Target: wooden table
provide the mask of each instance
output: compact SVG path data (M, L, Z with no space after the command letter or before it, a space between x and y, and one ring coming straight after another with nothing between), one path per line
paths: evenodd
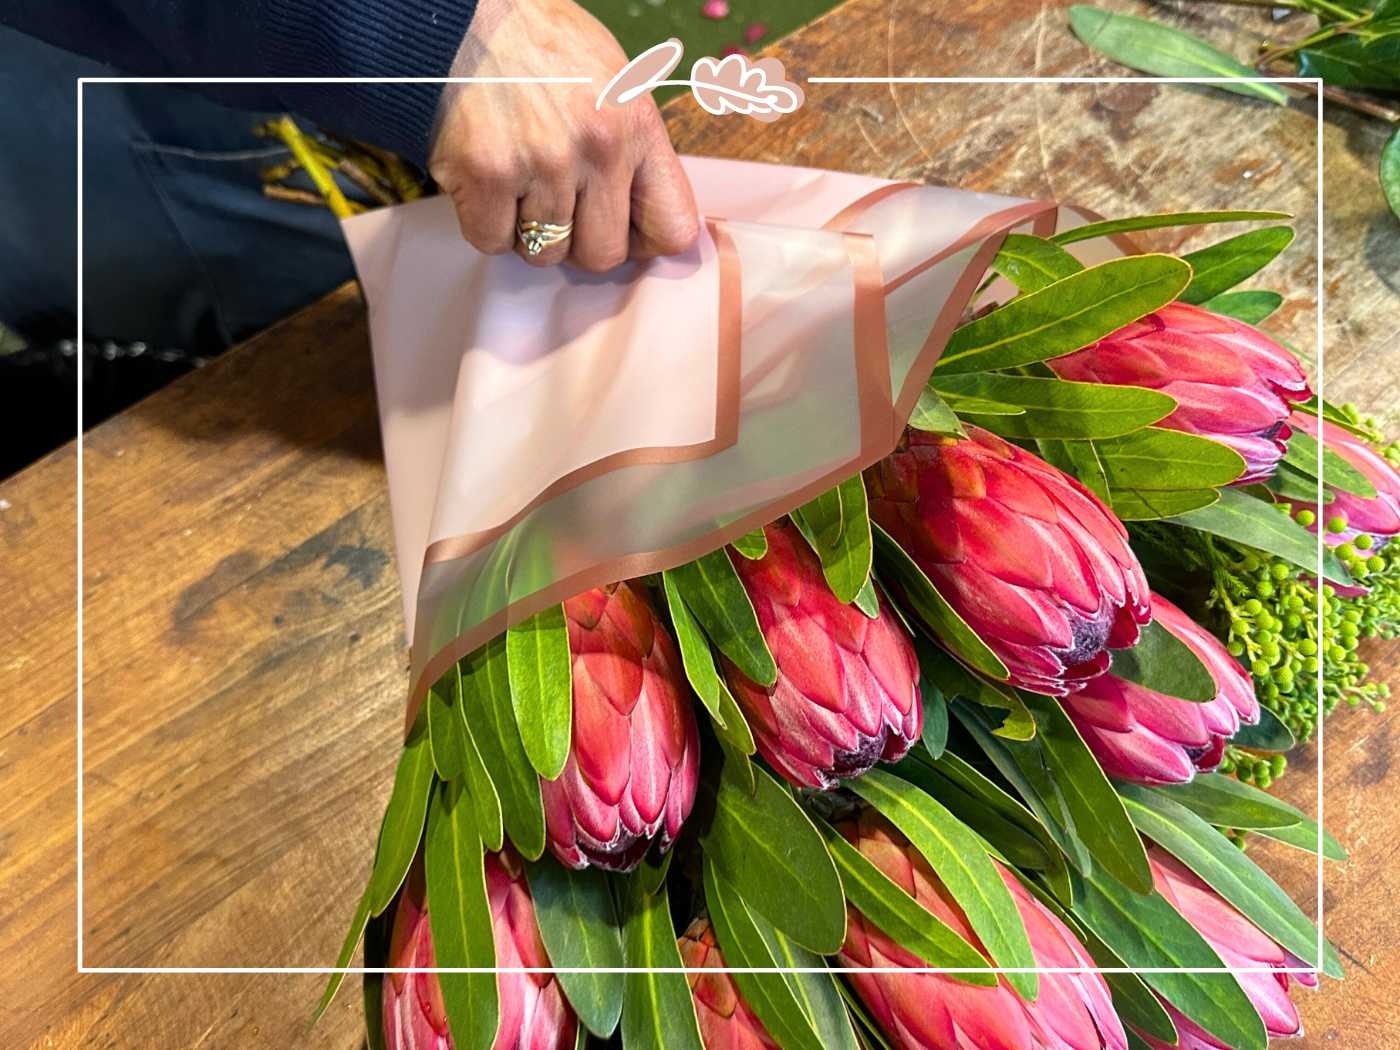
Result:
M397 749L406 668L362 303L349 286L90 433L86 441L85 963L95 967L321 965L331 962L365 872ZM322 980L308 976L75 974L75 451L69 446L0 486L0 592L4 597L0 665L0 1046L77 1048L358 1047L362 1035L358 995L350 988L313 1031L303 1027ZM667 111L676 142L686 151L815 165L1077 201L1103 211L1234 206L1282 207L1299 214L1299 240L1271 279L1290 296L1275 330L1305 348L1315 322L1313 122L1306 114L1200 90L1139 86L809 87L806 109L769 127L701 114L687 100ZM1328 724L1327 825L1353 850L1351 864L1327 872L1327 929L1348 960L1348 982L1302 998L1311 1046L1372 1049L1400 1045L1390 975L1399 966L1394 782L1389 776L1396 717L1347 711ZM794 74L1115 73L1068 37L1062 9L1026 1L855 0L774 48ZM1396 298L1400 237L1370 178L1379 130L1342 116L1327 123L1327 383L1332 396L1388 407L1397 431ZM1307 907L1311 902L1308 858L1281 851L1266 858ZM1300 756L1282 790L1311 809L1311 755ZM1378 659L1382 675L1400 679L1394 647ZM1175 250L1204 240L1169 235L1156 242Z

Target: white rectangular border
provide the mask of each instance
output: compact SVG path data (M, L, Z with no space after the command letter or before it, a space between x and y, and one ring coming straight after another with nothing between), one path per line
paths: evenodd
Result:
M594 83L591 77L113 77L77 77L76 115L77 213L77 352L76 527L76 698L76 962L78 974L318 974L619 972L624 973L688 973L686 967L632 968L534 968L528 967L452 968L297 967L153 967L85 966L84 961L84 862L83 858L84 744L84 636L83 409L84 405L83 290L84 87L88 84L301 84ZM1006 974L1029 973L1282 973L1319 975L1321 967L1109 968L941 968L870 967L768 968L723 967L710 969L730 973L990 973ZM1238 85L1240 77L1089 77L1004 76L814 77L805 78L811 84L1155 84ZM1323 245L1324 231L1324 99L1322 78L1299 77L1257 77L1252 82L1311 86L1316 96L1316 222L1316 395L1321 402L1325 390ZM1316 896L1317 958L1324 959L1323 828L1324 721L1322 699L1325 647L1319 644L1317 752L1317 854ZM1322 522L1324 438L1319 426L1318 455L1318 522ZM1317 580L1323 581L1324 531L1317 528ZM1324 620L1320 600L1317 613L1318 638L1323 638Z

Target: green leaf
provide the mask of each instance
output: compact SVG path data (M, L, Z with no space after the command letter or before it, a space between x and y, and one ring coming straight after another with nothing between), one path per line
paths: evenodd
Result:
M467 720L465 709L468 702L463 686L462 660L451 671L453 686L453 712L459 723L461 732L459 739L463 749L466 792L473 806L477 829L487 849L493 852L501 850L504 842L504 828L500 797L482 756L480 748Z
M914 643L921 670L921 678L931 683L945 696L959 697L974 703L1007 712L1004 721L993 731L996 735L1017 740L1029 740L1035 735L1035 723L1018 693L1009 686L991 682L974 674L926 639L915 635Z
M773 957L788 972L785 977L807 1016L812 1019L814 1027L828 1042L829 1050L859 1050L852 1027L851 1017L841 993L841 985L833 974L825 973L796 973L791 971L819 968L826 965L822 957L798 945L773 924L760 921L759 930L767 941Z
M1204 969L1224 970L1224 963L1197 931L1156 891L1140 897L1114 880L1096 872L1076 881L1074 915L1129 966L1144 971L1140 975L1157 993L1225 1044L1240 1050L1267 1050L1267 1036L1262 1022L1235 977L1227 972L1209 973L1191 972Z
M1233 489L1222 489L1219 501L1211 506L1171 517L1172 522L1225 538L1279 557L1303 569L1316 572L1318 567L1318 539L1281 509ZM1331 582L1349 584L1352 578L1333 553L1324 547L1322 555L1323 577Z
M363 975L362 989L366 1036L366 1050L387 1050L383 1011L383 982L386 975L381 973L367 973ZM365 930L365 959L367 967L383 967L388 957L391 934L390 916L386 913L371 921Z
M1111 260L1081 271L1034 292L1025 294L955 330L934 370L944 375L993 370L1023 365L1073 352L1176 299L1190 280L1190 269L1183 261L1166 255L1146 254Z
M1294 231L1290 226L1275 226L1243 233L1182 257L1192 266L1193 278L1179 298L1186 303L1201 304L1233 287L1263 268L1294 239Z
M930 683L926 683L921 686L921 699L923 715L921 741L928 754L935 759L942 755L946 747L949 725L947 701L939 691L930 688Z
M1297 469L1285 460L1279 462L1274 474L1265 480L1264 485L1268 490L1285 498L1316 505L1319 489L1317 478ZM1324 489L1322 494L1324 503L1330 503L1335 498L1333 493Z
M1083 269L1082 264L1072 255L1050 240L1030 235L1012 233L1007 235L991 265L992 270L1009 280L1022 292L1033 292Z
M1296 825L1303 817L1300 811L1264 791L1224 773L1198 774L1190 783L1152 788L1155 792L1187 808L1209 823L1217 826L1245 829L1277 828Z
M712 817L700 835L701 848L749 904L800 944L822 955L838 951L845 937L845 909L840 880L819 832L789 792L765 771L756 769L752 793L734 764L726 759L719 777L702 776L700 789L711 797Z
M1161 520L1210 506L1219 500L1220 494L1216 488L1202 489L1177 489L1146 491L1128 489L1116 490L1111 493L1107 505L1121 521Z
M1009 670L942 596L923 572L894 540L877 524L873 524L872 531L875 547L881 557L882 581L892 580L910 612L920 618L926 628L937 636L953 653L970 666L992 678L1004 681L1009 675Z
M358 901L350 925L334 966L341 972L332 973L309 1023L314 1024L325 1012L333 1000L345 978L344 968L349 966L350 962L370 919L368 887Z
M1214 679L1199 657L1183 642L1155 620L1142 628L1138 643L1132 648L1111 650L1110 673L1117 677L1171 697L1198 703L1213 701L1218 692Z
M921 392L907 425L915 429L950 436L965 436L965 433L955 413L932 389L926 387Z
M1002 968L1031 968L1036 965L1022 920L1011 895L977 837L940 803L910 783L877 767L846 785L890 819L927 860L961 910L992 960ZM1034 1000L1038 984L1034 973L1006 974L1007 979L1025 999Z
M873 552L866 492L862 476L856 473L828 492L792 512L792 519L819 557L827 584L841 602L853 602L870 576Z
M725 965L732 967L776 971L780 965L763 934L764 920L749 908L740 895L707 859L702 869L705 901ZM784 1050L823 1050L823 1041L783 973L735 973L731 975L740 993L766 1029Z
M832 856L840 873L847 898L865 917L898 944L920 958L926 966L965 970L986 969L990 964L972 945L923 906L833 828L823 823L822 829ZM989 973L961 973L950 975L968 983L990 986L996 984L996 975Z
M1316 822L1304 817L1298 824L1285 827L1258 829L1252 833L1278 841L1314 854L1318 853L1319 831ZM1334 861L1343 861L1347 859L1347 853L1337 840L1324 830L1321 835L1322 843L1322 856L1326 859Z
M599 972L599 968L622 968L625 962L619 922L605 873L597 869L571 870L549 859L528 866L528 879L540 933L551 965L559 969L557 976L567 998L584 1026L600 1038L608 1038L617 1026L622 1011L625 977L621 972ZM566 972L571 968L588 968L594 972Z
M1238 82L1211 85L1222 89L1284 105L1288 96L1277 84L1254 82L1259 74L1231 56L1197 37L1173 27L1133 16L1105 11L1088 5L1073 5L1070 9L1070 22L1074 32L1084 43L1130 68L1158 76L1179 77L1221 77L1238 78Z
M441 968L490 968L497 965L484 869L484 846L473 822L471 808L458 783L443 784L434 797L428 825L425 850L425 870L430 924L436 965ZM454 1046L463 1050L489 1050L495 1040L499 1014L496 981L493 973L437 973Z
M1271 315L1282 305L1283 297L1276 292L1257 290L1223 292L1207 300L1201 305L1212 312L1231 317L1251 325L1257 325Z
M1179 212L1140 216L1090 223L1057 233L1051 239L1055 244L1063 245L1099 237L1152 229L1234 222L1285 220L1293 217L1289 213L1273 211L1213 211Z
M766 555L768 547L766 535L763 529L758 528L734 541L733 546L737 553L749 560L759 560Z
M1376 490L1366 476L1333 450L1326 447L1322 445L1323 469L1323 479L1329 487L1370 499L1376 497ZM1315 501L1319 443L1316 438L1302 430L1294 430L1288 440L1285 461L1301 473L1314 481L1313 489L1308 498Z
M1119 786L1130 816L1138 829L1185 865L1258 928L1307 965L1319 966L1317 929L1280 887L1220 832L1190 810L1167 797L1133 784ZM1321 963L1325 973L1341 979L1340 961L1329 955Z
M1169 395L1139 387L984 373L936 377L939 393L978 396L1020 407L1025 411L1017 416L980 419L974 410L962 414L1005 437L1016 439L1095 439L1121 436L1160 421L1176 408L1176 401Z
M1358 35L1342 34L1299 52L1299 76L1322 77L1329 86L1341 88L1358 88L1386 92L1400 92L1400 33L1388 33L1367 42Z
M879 617L879 598L872 573L867 579L852 603L868 618L873 619Z
M430 687L425 703L430 745L434 769L439 777L445 781L462 776L465 746L462 737L461 721L453 709L447 676ZM449 671L448 675L455 677L454 672Z
M979 417L1011 417L1024 415L1027 411L1022 407L982 398L946 393L946 401L960 418L966 415L975 415Z
M1253 750L1280 753L1290 751L1297 743L1291 731L1272 711L1265 707L1261 707L1259 722L1253 725L1243 724L1231 740L1232 744Z
M1382 151L1380 166L1380 182L1387 201L1396 217L1400 219L1400 128L1391 134Z
M714 643L748 678L761 685L774 685L777 677L776 665L760 630L754 609L725 550L721 548L693 561L665 572L688 608Z
M1090 441L1037 440L1036 444L1042 458L1078 479L1102 500L1108 502L1112 495L1094 443Z
M690 989L684 973L665 893L646 894L637 878L627 881L624 929L626 964L634 970L625 975L621 1031L624 1050L704 1050ZM635 972L639 969L668 969L676 972Z
M1193 434L1157 427L1148 427L1123 436L1095 441L1095 447L1111 490L1194 490L1228 484L1244 473L1245 463L1240 454L1223 444Z
M377 916L389 906L402 883L417 851L422 834L433 777L432 757L425 716L420 716L410 732L396 769L394 784L380 830L374 866L366 890L371 916Z
M746 755L754 753L755 745L750 728L728 688L717 672L709 643L680 594L674 579L669 575L663 575L663 587L688 681L704 706L718 735L730 745Z
M525 751L534 769L546 779L553 780L561 774L570 750L572 715L572 670L568 631L563 605L553 605L509 629L506 635L507 663L513 710Z
M504 829L519 852L528 859L537 859L542 855L545 843L545 828L539 777L526 755L512 707L505 638L498 637L466 658L463 679L463 711L471 735L477 744L500 801Z

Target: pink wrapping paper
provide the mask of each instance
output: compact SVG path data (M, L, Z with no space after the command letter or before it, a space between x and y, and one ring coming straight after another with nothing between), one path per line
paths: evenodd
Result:
M756 528L883 457L893 448L926 379L1006 233L1017 229L1044 234L1085 221L1087 212L1064 212L1049 203L823 171L703 158L683 158L705 223L698 244L684 256L630 264L601 277L564 267L534 268L513 255L484 256L462 241L449 198L435 197L350 218L344 228L367 299L396 549L411 647L410 724L428 688L452 663L516 622L589 587L678 565Z

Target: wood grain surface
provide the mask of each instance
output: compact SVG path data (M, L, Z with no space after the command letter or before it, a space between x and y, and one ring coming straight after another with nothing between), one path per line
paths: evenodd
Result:
M112 967L329 965L364 877L396 754L406 667L362 302L349 286L90 433L85 443L85 964ZM253 974L77 974L75 908L75 450L68 446L0 487L0 933L0 1046L83 1048L357 1048L363 1036L355 979L316 1028L305 1026L321 977ZM1273 329L1305 351L1315 331L1315 124L1305 103L1285 109L1198 89L1135 84L1107 86L808 86L805 109L772 125L710 118L685 100L667 109L675 141L689 152L820 166L1078 202L1108 213L1231 206L1278 207L1298 215L1299 238L1268 279L1289 298ZM1400 1046L1393 1002L1400 955L1393 714L1345 711L1328 724L1325 774L1328 826L1353 853L1326 873L1326 927L1347 960L1347 983L1300 996L1309 1036L1292 1046L1370 1049ZM1025 1L854 0L774 48L794 75L1118 74L1069 37L1062 8ZM1385 409L1392 434L1400 428L1397 288L1400 234L1372 179L1381 129L1339 114L1326 122L1326 382L1329 396ZM1316 874L1307 856L1282 849L1259 853L1308 908ZM1253 11L1191 7L1207 34L1267 25ZM1282 793L1313 811L1315 756L1296 756ZM1154 245L1192 249L1219 235L1163 234ZM1379 674L1400 682L1395 646L1375 657Z

